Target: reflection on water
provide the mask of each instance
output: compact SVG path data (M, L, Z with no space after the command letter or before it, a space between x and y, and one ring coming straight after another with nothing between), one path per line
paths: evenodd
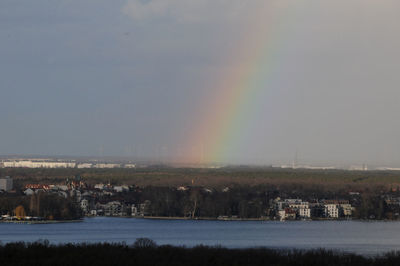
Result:
M258 246L277 248L295 248L299 249L322 248L335 249L367 255L381 253L393 250L400 250L400 223L396 222L327 221L268 222L256 221L195 221L173 220L154 220L119 218L100 218L88 218L80 223L34 224L14 224L0 223L0 239L3 243L19 241L35 241L39 239L46 239L53 243L112 242L120 242L124 241L128 244L133 243L136 238L143 237L151 238L159 244L167 244L192 246L201 244L208 245L220 245L235 248L253 247Z

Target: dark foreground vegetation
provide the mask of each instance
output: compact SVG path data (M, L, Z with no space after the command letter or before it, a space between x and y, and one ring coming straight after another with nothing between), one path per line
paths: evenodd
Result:
M0 246L0 257L1 265L40 265L44 266L69 265L99 265L160 265L166 265L185 266L196 265L200 266L235 265L243 266L248 265L254 266L261 265L302 265L306 266L321 265L360 265L364 266L375 265L400 265L400 253L390 253L378 257L367 257L324 250L299 251L291 250L274 250L262 248L236 249L230 249L219 247L213 247L199 246L192 248L165 246L158 246L152 241L148 239L138 239L131 247L124 244L87 244L75 245L71 244L55 246L49 245L47 241L40 241L33 243L12 243Z

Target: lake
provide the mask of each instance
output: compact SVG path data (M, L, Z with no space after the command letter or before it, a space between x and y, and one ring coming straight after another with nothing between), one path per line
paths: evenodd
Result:
M63 243L104 242L120 242L124 241L128 244L133 243L136 238L143 237L150 238L156 241L158 245L169 244L179 246L193 246L201 244L214 246L219 245L231 248L259 247L308 249L323 248L352 252L365 255L373 255L395 250L400 250L400 222L387 222L381 221L373 222L351 221L305 221L285 222L263 221L215 221L193 220L158 220L142 219L98 217L94 218L86 218L83 222L71 223L39 224L26 224L0 223L0 240L4 243L19 241L32 242L41 239L46 239L55 244Z

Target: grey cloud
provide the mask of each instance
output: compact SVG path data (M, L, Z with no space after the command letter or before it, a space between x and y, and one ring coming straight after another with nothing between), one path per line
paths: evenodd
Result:
M136 20L147 20L168 19L182 23L197 23L230 20L239 18L243 13L255 6L255 4L259 4L263 2L258 0L253 1L235 0L208 0L196 1L174 0L152 0L148 1L132 0L128 0L126 4L123 8L124 13Z
M199 122L198 118L203 110L209 106L216 94L222 79L226 79L230 69L241 65L242 59L252 52L246 50L248 32L255 29L256 34L269 37L267 46L274 43L275 49L266 56L267 60L258 66L260 91L257 98L252 100L253 111L237 134L241 142L228 148L227 162L244 163L286 163L292 160L297 148L300 162L339 163L379 163L399 166L399 140L400 126L398 120L400 95L399 56L400 33L399 2L392 0L338 0L332 1L310 0L257 0L253 1L235 0L152 0L148 1L130 0L110 1L106 0L56 1L3 0L0 5L0 54L1 126L0 153L28 153L82 155L98 155L100 147L104 147L104 155L125 155L127 149L138 155L153 156L161 149L171 158L183 149L182 144ZM266 3L268 12L254 25L254 14Z

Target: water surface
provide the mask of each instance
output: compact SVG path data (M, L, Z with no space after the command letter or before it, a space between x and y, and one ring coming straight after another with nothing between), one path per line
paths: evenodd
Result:
M26 241L31 242L41 239L46 239L55 244L63 243L104 242L120 242L124 241L128 244L133 243L138 237L145 237L153 239L159 244L168 244L180 246L193 246L201 244L208 245L220 245L232 248L258 247L307 249L324 248L352 252L367 255L378 254L394 250L400 250L400 222L325 221L307 221L285 222L259 221L218 221L166 220L158 220L96 217L98 218L86 218L83 222L75 223L35 224L26 224L0 223L0 240L4 243L19 241Z

